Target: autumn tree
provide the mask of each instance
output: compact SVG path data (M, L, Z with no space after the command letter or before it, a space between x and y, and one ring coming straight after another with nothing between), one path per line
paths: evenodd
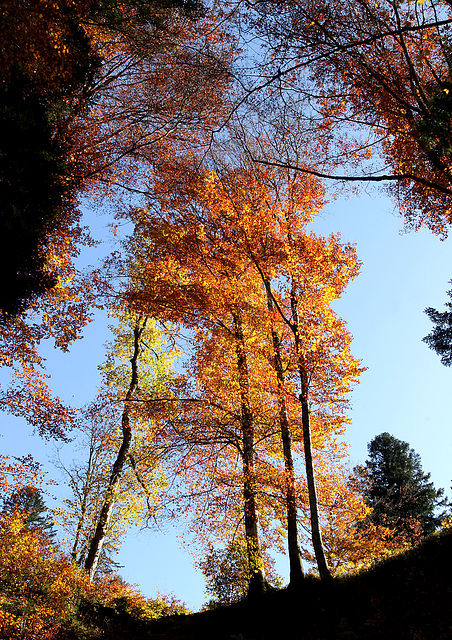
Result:
M318 488L319 518L325 554L330 570L334 576L349 575L371 567L379 560L406 550L410 543L407 538L388 525L374 523L371 518L372 508L366 501L364 493L368 480L362 468L355 468L351 473L345 445L334 443L328 452L329 464L318 465ZM315 562L315 556L308 544L303 543L303 555L308 561ZM302 530L310 526L305 514L300 512ZM416 532L414 528L410 533L414 536Z
M90 2L52 4L44 1L19 3L6 1L2 5L0 20L1 45L0 50L0 66L2 77L0 92L0 126L1 134L0 191L1 269L4 277L0 293L0 319L3 323L23 312L34 298L57 284L56 276L49 267L47 256L54 234L65 230L68 218L74 224L79 216L74 212L76 192L80 185L77 168L71 157L72 140L66 123L85 107L88 87L97 72L100 61L81 24L81 16L86 15Z
M79 219L77 196L96 180L98 185L117 181L121 173L123 186L134 186L128 165L140 156L153 162L164 149L151 151L164 138L185 126L187 134L218 100L225 83L226 67L215 53L214 35L206 35L212 20L199 2L170 1L164 2L119 1L94 3L88 0L66 1L55 4L40 0L36 2L3 2L0 20L2 86L0 90L1 163L0 192L2 198L1 225L3 246L1 267L5 275L0 302L2 323L23 312L32 300L56 284L57 272L51 270L46 255L56 236L65 234ZM199 74L215 79L210 88L219 86L215 97L202 96L195 78ZM152 84L154 101L152 107L143 95ZM198 66L198 74L188 74L186 69Z
M267 56L262 62L265 75L261 83L255 82L253 96L262 88L271 87L272 96L281 95L288 109L296 109L304 120L314 119L324 131L317 136L318 161L297 162L291 153L291 124L286 127L287 142L281 145L282 152L269 157L262 153L259 158L326 177L349 181L389 181L390 188L409 225L415 227L424 224L436 232L445 232L450 221L451 173L450 158L450 40L451 4L441 0L426 3L360 2L324 2L316 0L301 4L295 0L283 3L271 2L248 5L244 24L255 29L264 42Z
M216 126L230 78L228 70L234 55L234 42L218 26L216 14L193 2L100 2L50 3L43 0L36 3L3 2L1 15L2 43L0 58L6 105L0 116L0 121L13 123L28 144L25 155L14 140L8 168L17 173L25 160L22 195L31 194L29 180L39 177L42 201L33 193L33 207L26 208L29 215L41 204L50 217L42 230L34 217L30 230L32 244L39 239L35 265L38 271L35 278L30 260L22 272L25 298L12 303L28 312L13 319L10 314L0 327L0 364L11 369L11 379L0 394L1 409L26 419L45 437L65 437L74 417L74 410L52 394L38 345L49 340L65 352L90 320L95 306L103 304L95 287L99 280L92 274L81 274L76 264L81 248L91 242L85 230L81 228L77 197L83 194L95 205L100 194L110 190L142 195L152 188L152 167L167 157L168 149L186 144L196 148L201 139L209 140L211 126ZM25 86L31 77L37 91L28 90L13 73L17 65L23 71ZM45 194L43 172L48 174L52 193ZM38 170L31 169L43 156L39 148L44 143L46 152ZM19 247L13 254L21 259L24 255ZM11 143L10 127L3 143ZM40 288L30 298L31 285ZM22 228L24 245L28 242L26 230ZM3 185L8 192L10 181L5 179ZM13 264L12 258L4 270L5 274ZM2 256L11 256L10 245ZM39 131L39 139L27 132ZM14 285L13 297L20 290Z
M318 403L319 425L340 429L343 422L340 411L346 406L343 396L357 379L359 368L349 351L350 337L343 324L329 308L329 303L342 292L348 280L356 275L359 267L352 247L340 245L336 236L325 240L303 231L321 201L321 188L312 181L305 184L295 179L287 187L286 174L270 170L258 172L240 167L218 172L208 170L193 172L183 158L178 158L155 186L156 212L135 210L136 234L132 254L141 285L131 293L133 303L168 318L181 321L191 328L214 323L224 331L232 333L236 348L238 381L241 394L242 436L247 433L247 424L251 424L248 398L250 362L256 363L256 349L261 349L273 363L274 389L279 389L278 412L280 420L283 414L283 381L274 358L279 354L279 337L275 340L275 330L281 331L293 346L288 357L291 384L295 376L310 381L304 385L305 398L303 408L305 431L302 437L309 455L308 429L310 408L307 391L310 385L311 404ZM260 322L265 328L262 337L245 357L243 335ZM295 534L291 539L293 566L298 562L300 576L299 553ZM294 486L286 447L286 487ZM272 289L271 278L280 283L281 290ZM293 339L302 329L304 338ZM304 312L296 314L298 303ZM311 490L312 505L316 498Z
M441 363L446 366L451 366L452 362L452 302L446 302L445 305L449 310L443 311L438 311L431 307L424 309L429 318L435 325L430 334L422 340L441 357ZM452 290L446 293L452 298Z
M119 528L136 519L136 509L141 510L141 515L155 509L162 482L159 452L165 442L159 440L157 400L163 395L162 401L167 401L172 377L171 370L171 355L166 355L160 348L160 333L149 317L123 311L118 325L114 330L116 339L111 346L106 362L102 368L107 388L100 396L96 404L107 404L107 414L110 405L114 408L106 425L98 424L102 430L101 437L88 452L90 458L100 445L100 461L89 459L82 482L75 482L73 488L79 495L74 495L72 518L77 521L74 543L72 553L84 556L84 567L92 579L97 567L115 506L120 510L122 523ZM76 547L82 533L86 536L86 529L93 526L84 550ZM94 415L90 419L101 422L107 418L105 411L97 411L93 404ZM102 446L111 449L106 461L102 454ZM103 475L99 496L99 475ZM140 497L135 501L135 492Z
M257 272L266 293L268 311L272 314L274 323L277 317L291 333L293 342L293 366L299 377L305 463L307 474L313 541L321 575L329 577L321 542L311 447L310 395L325 365L326 377L329 381L330 403L334 397L333 384L343 384L347 387L356 380L359 370L349 351L350 337L329 307L329 303L342 292L349 278L355 277L359 269L352 247L339 245L338 238L333 236L326 241L304 231L305 226L320 203L321 189L315 182L299 185L289 181L279 188L276 172L248 168L233 172L220 174L210 173L205 199L210 207L220 211L223 219L238 225L241 248ZM280 394L279 401L285 457L288 499L293 494L290 488L293 484L290 456L290 436L284 414L283 395L283 380L278 338L273 324L272 330L273 356ZM329 350L343 361L335 377ZM299 571L296 567L296 539L294 535L292 550L294 580ZM271 283L272 278L278 281L279 290L273 291ZM290 516L294 518L295 510L290 505ZM271 186L267 188L265 177ZM293 505L293 497L287 503ZM327 387L323 379L323 390Z
M255 460L256 415L253 410L250 383L250 366L248 348L248 321L244 306L244 295L253 296L252 289L253 285L242 271L244 263L227 256L230 249L227 234L222 239L224 228L215 229L215 221L198 224L195 218L186 217L184 221L151 217L150 212L135 211L136 235L136 253L132 258L137 285L132 294L134 304L160 318L179 322L196 332L204 344L209 339L211 345L225 344L228 352L230 383L234 408L230 409L230 419L240 429L236 435L236 452L240 457L242 469L243 516L251 579L249 593L261 591L264 583L258 528L257 495ZM214 245L211 241L211 233L218 235ZM222 406L213 397L212 404Z
M231 80L230 67L235 55L235 44L231 31L215 6L206 7L196 2L139 2L116 2L102 7L108 10L88 24L88 31L103 62L99 78L92 88L92 108L71 124L76 144L75 154L80 164L86 188L112 196L152 194L152 168L166 160L169 150L183 148L187 150L208 144L212 132L227 109L224 102Z
M222 549L212 548L204 559L197 565L201 568L206 580L206 594L211 597L207 603L208 608L228 605L242 600L246 597L250 578L247 557L246 546L238 541L231 541ZM271 585L280 586L282 581L272 570L270 559L266 557L265 573Z
M100 624L92 614L100 605L119 614L127 613L130 618L139 621L149 621L165 615L187 613L185 606L174 598L160 595L155 600L148 600L132 586L127 584L117 576L97 579L95 583L90 582L85 571L75 565L50 538L38 528L28 528L24 523L24 515L20 512L0 513L0 580L2 587L0 595L0 637L10 640L56 640L62 637L79 637L82 629L84 634L96 635L105 633L105 624Z
M70 463L64 461L64 451L59 450L55 464L60 470L70 493L63 501L63 506L54 509L53 513L65 546L70 552L72 560L79 566L83 566L94 532L104 498L105 488L118 446L117 423L117 407L109 403L109 397L103 389L95 401L86 406L80 413L76 435L78 456ZM98 564L97 574L109 572L115 565L114 556L119 550L124 536L131 525L141 523L146 507L152 512L154 491L150 492L149 500L146 506L130 471L128 468L123 474L121 481L121 491L117 493L111 517L109 521Z

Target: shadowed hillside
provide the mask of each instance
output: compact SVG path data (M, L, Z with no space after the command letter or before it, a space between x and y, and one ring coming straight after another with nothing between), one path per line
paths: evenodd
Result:
M426 640L452 639L452 532L446 531L429 538L422 544L406 553L392 558L369 571L352 578L338 580L327 587L314 578L307 579L301 590L293 591L287 589L270 593L260 602L244 603L192 615L163 618L153 623L141 624L128 615L106 610L92 615L100 634L88 637L135 640L274 640L280 638L286 640L393 640L413 639Z

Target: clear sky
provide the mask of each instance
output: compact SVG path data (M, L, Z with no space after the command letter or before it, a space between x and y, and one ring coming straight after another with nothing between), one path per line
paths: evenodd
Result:
M452 239L443 242L426 230L403 234L403 220L392 213L392 203L377 191L372 196L364 195L334 202L325 209L314 225L317 232L323 234L340 231L343 239L357 244L358 257L363 261L362 273L349 287L342 299L335 304L336 311L345 319L354 338L352 351L368 368L352 395L352 423L347 433L352 465L366 460L368 442L384 430L409 443L421 457L424 471L430 472L436 487L443 487L450 497L452 445L452 431L449 411L452 370L441 365L439 357L421 340L433 327L423 311L428 305L442 310L452 274ZM199 608L204 600L202 575L193 569L193 559L177 539L177 529L167 524L163 531L130 532L118 559L125 567L120 572L127 581L137 584L146 596L155 596L157 586L163 594L172 592L194 610ZM84 339L75 343L69 354L62 354L49 347L44 347L54 392L78 407L92 398L99 380L97 366L104 357L103 343L109 338L106 314L98 314L96 321L87 327ZM58 481L58 472L51 466L52 446L43 442L24 421L2 414L0 448L3 454L20 455L31 453L47 468L51 477ZM49 487L48 505L53 507L64 494L64 487ZM99 235L105 219L95 219L95 235ZM283 576L287 563L285 559L277 566Z

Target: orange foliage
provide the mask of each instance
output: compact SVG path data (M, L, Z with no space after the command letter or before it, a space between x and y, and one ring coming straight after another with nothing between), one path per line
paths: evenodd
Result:
M293 347L293 327L297 329L309 383L313 441L318 452L327 449L333 439L342 434L346 425L347 395L362 369L350 352L351 336L329 306L360 269L353 246L340 244L339 237L321 238L306 231L306 226L321 207L323 191L317 181L269 169L245 166L231 169L193 171L179 158L161 174L155 186L158 209L134 211L135 233L130 250L135 285L129 296L135 307L165 320L178 322L193 330L193 355L189 371L196 385L193 401L182 404L178 433L189 443L179 458L178 474L183 477L199 532L208 538L214 524L220 537L231 539L239 524L246 478L243 392L246 387L248 421L253 423L253 486L258 506L260 526L268 540L279 538L273 527L276 517L285 520L283 488L285 484L279 431L278 384L275 368L271 332L278 331L287 382L286 394L294 448L299 460L303 458L300 402L297 387L300 354ZM237 369L238 357L236 320L239 316L243 331L242 349L247 365L246 377ZM267 302L267 283L271 281L274 306L270 312ZM298 307L298 320L292 316L294 296Z
M28 456L18 459L11 460L10 456L0 456L0 492L6 495L18 492L20 489L28 486L35 487L41 483L44 475L40 468L40 465L33 460L31 456Z
M31 530L24 526L23 517L19 512L0 515L0 633L3 638L51 639L56 637L56 633L61 624L73 614L81 594L87 588L88 578L55 550L47 537L38 530Z
M126 612L136 619L149 620L165 615L187 612L183 604L168 596L160 596L155 600L146 600L138 590L115 577L106 577L93 583L89 581L88 575L69 560L48 537L37 528L29 529L24 525L24 515L17 511L0 515L0 638L7 640L56 640L80 613L79 605L95 607L96 603L115 610Z
M222 97L229 84L228 67L233 56L233 38L217 26L218 15L210 11L193 19L175 8L163 8L158 2L137 9L134 3L115 3L111 13L104 7L96 13L96 5L86 0L55 2L48 0L18 2L6 0L1 9L2 49L0 53L0 68L3 81L7 80L17 64L32 78L38 92L50 99L58 96L58 107L52 110L56 134L68 141L67 161L79 181L78 188L147 190L151 166L165 159L169 148L184 143L196 146L218 122L217 118L222 109ZM94 279L82 277L72 265L80 247L88 241L77 225L80 215L74 201L61 214L57 231L48 239L47 270L58 278L56 286L39 300L34 300L28 315L1 325L0 363L13 368L13 382L0 397L0 408L27 419L44 435L62 437L70 425L74 413L49 391L38 349L40 342L49 338L65 351L88 321L95 302ZM76 82L83 71L87 71L86 83L78 88ZM98 82L93 81L94 72L99 72Z
M378 180L378 174L391 178L391 190L410 227L428 226L435 232L444 233L452 220L450 202L452 192L451 101L452 92L449 30L452 20L451 3L442 0L411 2L336 0L309 0L302 5L292 0L265 3L265 10L256 4L246 18L265 40L270 60L266 66L267 75L274 73L278 83L284 82L286 88L308 97L303 105L308 112L313 103L321 116L326 135L319 134L315 141L321 162L316 164L320 172L333 174L342 166L340 173L349 177L360 176L365 180ZM285 148L290 149L290 130Z

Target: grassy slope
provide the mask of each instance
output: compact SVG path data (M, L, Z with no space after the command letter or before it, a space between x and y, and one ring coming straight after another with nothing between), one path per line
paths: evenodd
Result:
M101 637L119 640L369 640L435 640L452 639L452 531L428 538L422 545L403 555L395 557L360 575L325 585L314 579L307 579L301 590L294 592L287 590L271 593L261 602L243 603L209 612L203 612L187 616L162 619L151 624L138 626L130 619L110 621Z

